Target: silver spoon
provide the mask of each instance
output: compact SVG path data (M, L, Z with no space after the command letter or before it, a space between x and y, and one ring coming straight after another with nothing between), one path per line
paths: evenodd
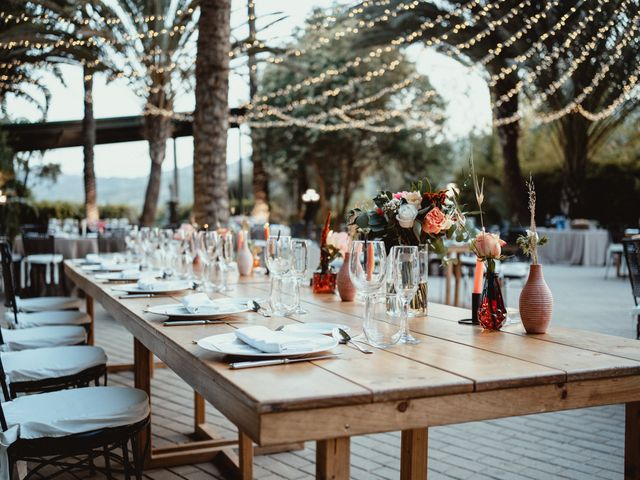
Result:
M374 352L368 349L361 346L353 340L351 336L344 330L340 328L334 328L332 331L332 337L337 340L341 344L350 344L354 346L361 352L365 354L373 354Z

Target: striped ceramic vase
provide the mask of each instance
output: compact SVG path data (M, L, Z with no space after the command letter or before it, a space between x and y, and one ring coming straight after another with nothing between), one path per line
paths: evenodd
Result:
M538 264L532 264L530 267L530 272L526 283L520 295L519 304L521 320L526 331L531 334L540 334L545 333L552 318L553 304L553 298L551 292L544 279L542 271L542 266Z

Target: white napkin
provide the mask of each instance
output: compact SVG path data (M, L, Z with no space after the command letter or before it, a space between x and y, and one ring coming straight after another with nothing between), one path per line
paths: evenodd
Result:
M216 313L220 310L219 306L204 293L197 293L182 297L181 302L188 312L192 314L201 314Z
M137 267L136 269L130 269L124 270L118 273L117 276L122 279L126 279L130 278L133 279L140 276L140 271Z
M100 255L92 253L86 255L85 259L87 263L92 263L99 264L103 263L103 260Z
M253 326L237 329L235 332L236 337L247 344L260 351L266 353L296 353L309 351L314 347L313 343L307 339L303 337L291 335L283 332L270 330L263 326Z
M138 289L145 291L154 291L158 290L175 291L186 289L189 285L183 281L168 281L158 280L152 276L144 276L138 280L137 285Z

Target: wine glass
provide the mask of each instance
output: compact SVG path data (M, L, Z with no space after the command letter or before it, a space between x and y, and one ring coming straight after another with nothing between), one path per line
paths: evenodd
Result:
M401 302L402 311L401 320L401 330L399 343L412 344L421 343L411 335L408 324L408 306L415 295L418 289L420 281L420 265L418 251L418 247L414 246L394 246L391 251L392 261L392 272L393 284L397 295Z
M219 292L227 292L232 289L228 286L228 274L231 265L234 259L234 237L231 231L227 231L219 234L217 247L219 262L220 260L221 274L221 284L219 288Z
M282 278L291 268L292 261L291 236L270 236L266 243L265 252L265 261L269 269L271 277L270 304L273 315L283 315L287 313L284 309L279 299L281 288Z
M349 266L349 273L352 281L357 289L364 295L365 305L363 328L366 339L371 343L375 345L376 340L375 327L372 323L372 295L379 290L385 281L387 258L384 242L378 241L359 240L353 242L351 246Z
M300 306L300 285L307 274L309 259L309 246L307 240L295 239L291 243L292 259L290 272L295 281L294 290L294 302L295 306L292 313L301 314L309 313Z

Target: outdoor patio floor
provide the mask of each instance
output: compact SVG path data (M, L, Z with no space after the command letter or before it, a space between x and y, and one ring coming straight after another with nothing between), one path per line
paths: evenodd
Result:
M435 428L429 430L429 479L499 479L503 480L550 479L601 480L623 479L624 410L622 405L610 406ZM555 297L554 324L634 338L636 326L629 313L632 302L628 278L603 278L604 268L546 266L545 275ZM168 369L158 369L152 382L153 398L153 441L156 446L185 441L192 426L193 394L186 384ZM400 440L398 432L356 437L352 438L351 475L353 479L399 479ZM260 480L291 479L312 479L315 472L315 443L308 441L304 450L255 457L254 476ZM97 305L96 343L104 347L112 363L131 362L131 336ZM193 480L226 478L214 464L208 463L145 472L146 478L162 480L188 479ZM222 433L235 435L234 427L209 406L208 421ZM133 374L129 372L110 376L110 385L133 385ZM516 306L521 285L513 281L508 290L508 300L511 306ZM441 279L433 278L429 291L435 301L442 291Z

